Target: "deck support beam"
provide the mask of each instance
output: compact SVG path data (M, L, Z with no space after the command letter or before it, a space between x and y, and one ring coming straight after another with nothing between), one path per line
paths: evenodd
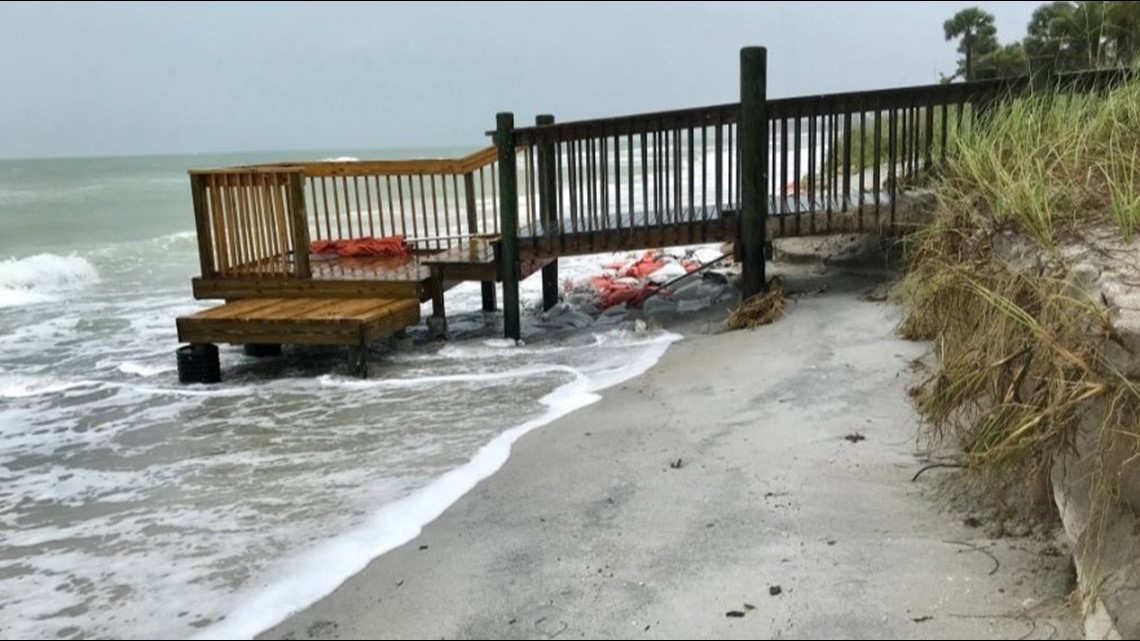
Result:
M427 319L427 324L430 340L445 340L447 333L447 323L445 307L443 275L441 268L432 267L429 284L432 303L432 316Z
M746 47L741 50L741 101L739 127L741 183L741 236L738 240L742 264L741 295L745 299L762 292L766 288L765 267L765 254L768 208L768 159L769 151L766 88L766 47Z
M282 355L282 345L278 343L246 343L244 346L244 352L247 356L258 357L269 357Z
M539 214L543 233L549 236L556 227L558 221L557 182L554 143L543 141L538 146L538 193ZM558 303L558 258L556 257L542 268L543 310L548 311ZM555 117L549 114L536 115L535 126L554 125Z
M497 113L495 142L498 148L499 169L498 174L500 206L501 263L503 290L504 336L518 341L521 337L521 314L519 292L518 200L516 154L514 139L514 118L511 112Z
M558 258L556 257L545 266L542 269L543 311L547 311L554 307L559 302L558 273Z
M367 346L362 344L349 345L347 349L349 375L364 379L368 377L368 361L367 357L368 353Z
M492 281L481 281L482 295L482 310L486 312L492 312L496 310L497 306L497 300L496 283Z

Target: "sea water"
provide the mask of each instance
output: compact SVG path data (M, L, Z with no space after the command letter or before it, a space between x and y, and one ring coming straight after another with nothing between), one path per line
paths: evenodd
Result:
M478 284L466 284L447 293L453 340L445 344L427 343L422 327L412 330L417 345L408 352L377 346L369 380L346 377L344 354L336 348L287 347L282 358L251 359L234 347L222 347L223 383L184 386L177 382L175 317L205 308L189 292L198 264L186 168L275 160L339 157L345 152L296 154L0 161L0 638L118 638L249 637L326 594L376 556L411 539L431 520L506 461L514 439L594 400L603 388L641 373L659 359L675 335L624 320L570 331L542 328L534 313L525 314L525 345L501 340L501 315L480 313ZM607 259L579 258L562 261L563 278L589 275ZM360 157L458 155L468 149L350 153ZM523 283L524 306L537 306L541 287L536 276Z

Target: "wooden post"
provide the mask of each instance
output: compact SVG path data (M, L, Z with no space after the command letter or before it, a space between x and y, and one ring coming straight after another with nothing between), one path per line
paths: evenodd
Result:
M291 217L293 236L296 275L301 278L311 278L311 269L309 257L309 250L310 240L304 193L304 176L299 170L288 174L288 206L288 212Z
M465 201L467 217L468 234L473 236L479 233L478 224L477 205L475 192L474 171L469 171L464 174ZM494 281L482 281L481 285L482 291L482 309L489 312L496 310L496 290Z
M444 286L442 266L438 265L433 265L430 270L429 289L432 301L432 316L428 318L426 322L429 332L429 340L445 340L447 333L447 322L445 309Z
M543 141L538 148L538 169L540 217L543 235L550 239L558 222L554 145L552 141ZM544 311L551 309L558 301L558 259L556 255L551 262L542 268L543 304ZM553 125L555 121L554 116L549 114L536 116L536 126Z
M513 114L508 112L497 114L496 142L498 149L499 169L498 173L500 206L501 262L503 289L504 336L518 341L521 337L521 313L519 295L519 267L517 174L515 146L513 132L514 127Z
M766 47L746 47L741 50L741 100L739 130L741 169L741 236L739 240L742 265L741 289L744 300L765 290L765 252L768 205L768 121L766 97Z
M195 218L201 274L201 278L213 278L216 272L213 259L213 242L208 217L207 204L204 181L202 176L197 174L190 175L193 206Z
M347 347L348 364L349 374L352 376L363 379L368 377L368 358L367 346L363 344L352 344Z

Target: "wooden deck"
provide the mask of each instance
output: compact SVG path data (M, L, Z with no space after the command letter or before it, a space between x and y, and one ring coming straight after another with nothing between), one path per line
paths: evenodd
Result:
M236 299L254 297L303 298L317 296L329 298L413 298L419 300L429 300L428 285L431 271L426 261L431 255L414 254L406 257L350 257L310 255L311 278L303 278L285 274L261 274L255 273L213 278L194 278L192 282L194 296L198 299Z
M350 347L350 368L358 375L366 375L367 369L364 347L405 329L421 320L419 302L414 299L269 298L253 298L228 303L176 320L179 341L192 343L345 345Z

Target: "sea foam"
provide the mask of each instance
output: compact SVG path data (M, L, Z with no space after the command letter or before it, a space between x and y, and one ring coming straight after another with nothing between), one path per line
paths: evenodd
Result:
M606 360L584 370L566 367L523 367L521 372L534 375L539 369L571 372L572 379L540 399L546 410L539 416L506 430L478 450L467 463L445 473L425 487L399 500L384 505L361 526L328 540L286 564L275 578L259 589L250 590L236 601L237 607L223 620L193 638L200 639L232 639L251 638L331 593L346 580L363 569L375 558L412 540L430 523L484 479L498 471L508 460L513 443L527 433L600 399L597 392L640 375L661 359L670 344L682 337L671 333L661 333L645 343L636 356ZM519 369L508 375L519 375Z
M0 307L20 306L57 300L60 293L98 282L99 276L94 266L84 258L77 256L63 256L44 253L21 258L10 258L0 262Z

